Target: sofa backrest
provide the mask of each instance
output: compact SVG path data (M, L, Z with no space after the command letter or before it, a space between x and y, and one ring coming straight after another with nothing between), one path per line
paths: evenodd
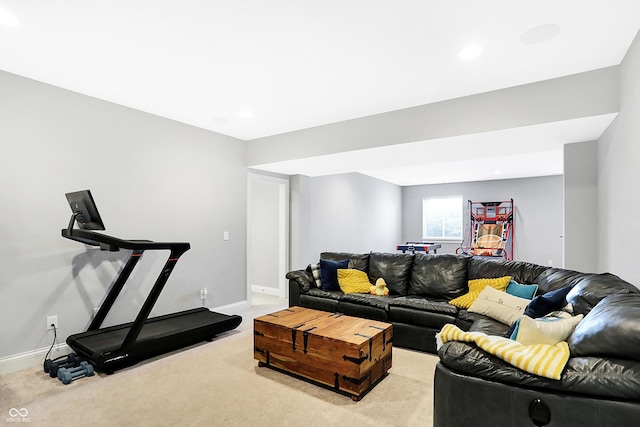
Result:
M539 275L536 281L538 285L538 293L542 294L562 288L566 286L573 286L575 280L588 275L587 273L583 273L571 270L567 270L558 268L548 268Z
M640 291L637 287L610 273L604 273L600 274L586 274L576 277L571 284L572 288L566 296L566 301L572 304L573 308L575 314L582 314L586 316L598 303L610 295L617 294L635 294L640 293Z
M471 257L464 255L442 254L423 254L417 253L414 257L411 275L407 292L408 295L423 296L438 300L451 300L468 292L467 277L468 264Z
M487 278L496 278L506 276L511 276L513 280L519 283L526 284L537 283L538 277L546 270L551 268L521 261L508 261L497 258L484 258L474 257L469 260L468 276L468 280Z
M322 259L333 261L349 260L349 268L357 269L368 273L369 265L369 253L363 254L340 252L322 252L319 257Z
M569 286L573 287L565 299L572 304L576 313L586 315L601 300L610 294L629 293L640 293L637 287L610 273L594 274L543 266L521 261L506 261L501 259L472 257L466 255L389 253L374 252L362 254L342 252L322 252L319 258L334 261L349 260L349 267L367 272L370 281L373 285L378 278L384 278L391 295L409 295L424 296L438 300L450 300L468 292L468 280L511 276L516 282L526 284L534 283L538 285L538 295Z
M408 289L411 276L414 255L402 253L388 253L372 252L369 256L369 268L368 275L371 283L375 283L378 278L383 278L387 285L390 295L406 295Z

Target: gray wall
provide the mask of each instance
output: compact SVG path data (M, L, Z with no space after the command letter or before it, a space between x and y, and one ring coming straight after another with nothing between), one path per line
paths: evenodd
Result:
M216 307L246 300L246 175L245 144L241 141L9 74L0 71L0 139L2 146L0 161L0 197L2 204L0 259L0 358L49 346L54 334L45 331L47 315L59 315L58 341L62 343L69 334L83 331L127 257L128 251L111 253L94 250L61 237L59 231L67 225L71 213L64 196L65 192L90 188L93 193L109 234L123 238L190 242L192 249L183 255L158 302L153 314L161 314L200 306L199 289L207 287L209 291L208 305ZM143 280L149 277L155 279L168 254L148 252L144 256L107 323L132 320L152 284ZM223 241L224 230L230 231L231 241Z
M401 236L401 226L402 192L401 187L360 174L352 173L313 178L298 176L292 180L292 220L291 249L292 247L291 270L305 268L310 262L317 262L320 253L326 251L336 251L362 253L373 251L392 252ZM297 248L295 253L292 248Z
M562 176L547 177L446 184L403 187L402 222L402 240L407 241L420 240L422 236L422 202L424 198L441 196L460 195L465 203L469 200L476 202L489 201L501 201L514 199L515 211L514 227L515 231L514 249L515 253L513 259L526 261L547 266L550 260L554 266L562 266L562 237L563 187ZM445 243L439 253L453 253L460 243ZM465 231L468 223L465 218Z
M602 69L445 101L404 109L248 141L247 148L247 160L249 166L300 158L420 141L486 132L600 115L618 112L618 67L609 67Z
M634 216L640 201L629 195L625 185L636 185L639 179L632 161L638 160L638 129L633 127L638 121L638 43L636 39L622 65L544 81L327 125L254 140L247 143L247 165L255 165L353 150L497 130L620 112L620 115L598 143L598 199L597 218L598 264L591 264L591 270L609 270L617 274L633 270L629 263L623 262L635 240L625 243L625 252L620 252L621 240L640 233ZM560 183L549 196L551 204L555 206L550 218L544 209L540 213L548 218L529 225L517 224L516 244L530 238L537 249L516 248L516 257L545 264L562 265L562 244L559 240L564 231L562 188ZM303 215L292 209L292 223L300 237L307 233L307 239L292 240L291 266L296 266L315 256L316 247L306 248L303 242L311 240L309 223L312 213L305 210L313 203L307 199L310 183L303 177L292 181L292 206L298 206ZM402 240L414 240L419 230L404 211ZM516 208L524 213L523 198L508 190L504 196L516 198ZM584 261L579 255L569 262L575 266ZM572 248L581 245L580 238L569 242ZM569 208L573 213L583 208L572 204ZM575 181L571 184L574 190L583 184ZM531 206L527 212L537 212L538 206ZM544 239L538 235L544 229ZM577 235L572 230L570 238ZM490 192L486 197L495 198ZM611 214L610 209L615 209L615 215Z
M618 116L598 142L598 241L599 269L609 271L640 287L640 270L636 266L637 249L640 239L640 198L637 191L640 185L640 32L632 44L620 66L620 112Z
M564 266L568 269L587 272L594 272L598 267L597 256L598 236L597 229L598 225L597 164L597 141L582 143L568 144L564 146Z

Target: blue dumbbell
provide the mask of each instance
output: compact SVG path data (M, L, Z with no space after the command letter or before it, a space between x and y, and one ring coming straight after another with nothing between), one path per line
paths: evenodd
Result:
M94 375L94 369L92 365L85 361L82 361L79 366L70 369L64 368L60 368L58 371L58 378L62 383L66 385L70 383L74 380L82 377Z
M76 367L80 365L81 361L80 357L73 353L69 354L52 360L50 359L45 360L44 365L44 372L49 373L51 378L56 378L58 372L60 368L71 368Z

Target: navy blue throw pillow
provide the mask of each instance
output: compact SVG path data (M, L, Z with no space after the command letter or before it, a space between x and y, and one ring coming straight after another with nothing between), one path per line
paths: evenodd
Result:
M349 260L333 261L320 259L321 286L322 290L327 291L332 291L341 290L338 283L337 272L338 269L347 269L349 264Z
M554 311L561 310L566 304L565 298L573 286L565 286L565 287L534 297L524 310L523 315L526 315L533 319L543 317ZM511 325L509 329L503 336L510 339L518 325L518 320Z
M565 287L537 296L531 301L525 309L523 314L528 316L533 319L542 317L554 311L562 309L566 305L565 298L571 289L571 286L565 286Z

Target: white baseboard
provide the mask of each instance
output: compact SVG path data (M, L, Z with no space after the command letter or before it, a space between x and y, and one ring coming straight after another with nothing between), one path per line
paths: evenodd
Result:
M284 298L284 295L282 295L280 289L276 288L264 287L266 286L251 285L251 292L269 295L274 296L281 298Z
M0 358L0 375L19 371L25 369L38 368L43 369L43 365L47 352L49 351L49 347L44 348L18 354L2 358ZM68 354L72 351L64 342L53 347L48 357L52 359Z
M230 315L235 314L249 310L251 306L248 300L235 303L210 309L212 311L218 312L224 314Z
M0 358L0 375L18 371L25 369L36 368L38 367L42 369L46 354L50 347L40 349ZM251 306L248 300L240 302L210 309L210 310L230 315L250 310ZM68 354L73 351L65 343L54 345L48 358L53 359Z

